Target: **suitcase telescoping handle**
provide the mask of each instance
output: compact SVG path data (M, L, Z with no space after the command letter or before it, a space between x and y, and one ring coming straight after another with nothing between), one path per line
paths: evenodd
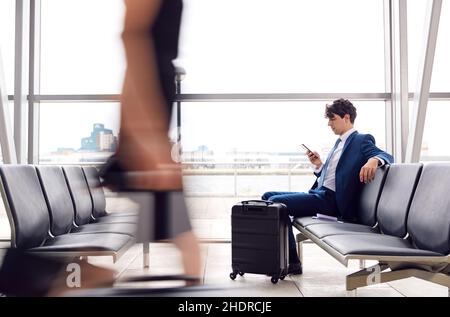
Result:
M243 201L241 202L243 207L242 211L245 212L251 212L264 213L268 212L268 211L267 207L275 203L271 201L261 200L246 200L248 201Z
M244 205L247 205L251 203L263 203L267 206L271 205L275 202L272 201L262 200L246 200L248 201L244 201L240 202Z

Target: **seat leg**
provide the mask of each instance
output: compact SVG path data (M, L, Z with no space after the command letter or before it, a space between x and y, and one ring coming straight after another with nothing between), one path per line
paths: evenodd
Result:
M307 239L302 233L298 233L296 236L297 247L297 251L300 262L303 263L303 241L307 240Z
M297 251L300 262L303 263L303 241L299 241L298 243L297 241Z
M357 289L353 289L355 290L346 291L346 297L357 297Z
M364 269L365 267L365 260L359 260L359 267L360 269Z
M143 267L145 268L149 268L150 257L149 252L149 242L143 242Z

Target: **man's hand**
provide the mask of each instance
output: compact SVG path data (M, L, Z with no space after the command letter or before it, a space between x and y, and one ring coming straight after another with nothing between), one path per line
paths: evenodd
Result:
M320 158L320 156L315 150L314 152L308 151L307 154L308 158L310 161L317 169L321 167L323 163L322 162Z
M361 168L359 176L360 176L360 181L366 184L370 182L374 179L376 170L378 168L379 160L375 158L370 158L365 165Z

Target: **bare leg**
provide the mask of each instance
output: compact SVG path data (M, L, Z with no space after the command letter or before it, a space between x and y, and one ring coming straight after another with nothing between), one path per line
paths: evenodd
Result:
M118 157L122 167L128 172L136 171L133 173L127 173L127 186L137 189L160 190L178 190L182 188L182 170L180 163L172 161L171 152L172 145L170 144L167 132L169 128L166 111L160 111L152 112L143 105L140 99L138 99L133 86L130 81L129 75L125 79L122 96L120 144L119 145Z
M191 231L182 233L174 238L173 242L180 251L181 253L183 266L185 274L191 276L200 278L202 275L200 250L198 240L194 233Z

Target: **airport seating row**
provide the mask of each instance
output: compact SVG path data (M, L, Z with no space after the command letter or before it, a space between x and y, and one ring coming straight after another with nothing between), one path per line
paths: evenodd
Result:
M419 163L415 164L395 164L378 169L374 181L363 186L360 198L357 223L351 223L304 217L295 219L293 224L300 232L296 237L298 252L303 261L302 247L304 241L310 239L344 265L348 266L349 260L360 260L360 271L346 276L346 288L353 296L359 287L411 277L419 278L450 287L450 193L450 163L429 163L425 165ZM365 268L365 260L376 260L377 264Z
M64 166L1 165L0 170L2 194L11 228L11 247L45 255L71 257L106 256L112 256L114 262L123 255L126 250L135 244L136 226L138 219L137 213L107 213L106 208L106 201L103 189L100 185L96 167ZM148 245L144 244L144 258L148 256Z

